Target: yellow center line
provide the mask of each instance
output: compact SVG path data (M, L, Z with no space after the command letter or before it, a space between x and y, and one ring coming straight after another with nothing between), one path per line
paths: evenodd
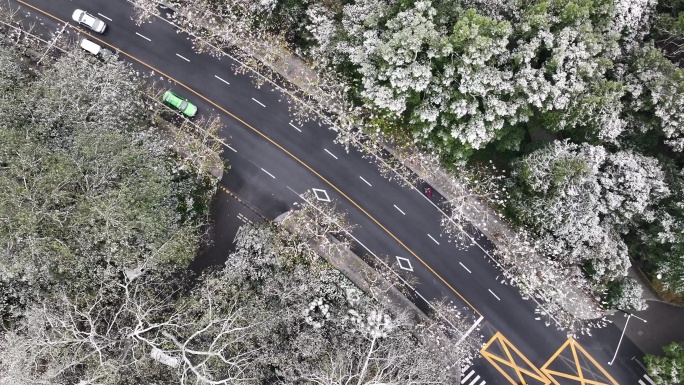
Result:
M362 212L413 256L418 260L443 283L469 306L479 316L483 315L455 289L430 266L398 238L385 227L358 204L333 184L301 160L266 135L238 117L184 84L152 66L100 39L86 32L85 34L94 39L114 49L141 64L155 71L178 84L233 118L259 135L281 150L322 180L341 195ZM22 0L15 0L18 2L25 5L54 19L66 24L66 22L43 10L27 3ZM83 31L69 24L70 27L80 32L84 33Z

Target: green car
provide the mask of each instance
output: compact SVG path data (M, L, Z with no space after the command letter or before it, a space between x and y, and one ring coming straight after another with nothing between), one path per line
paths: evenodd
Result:
M194 117L197 111L197 107L192 103L171 91L166 91L163 96L162 100L169 105L180 111L188 117Z

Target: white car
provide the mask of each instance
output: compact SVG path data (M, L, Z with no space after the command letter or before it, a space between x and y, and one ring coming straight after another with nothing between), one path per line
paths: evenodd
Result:
M104 48L98 44L87 39L82 39L80 43L80 47L94 55L103 58L101 59L106 59L114 54L110 49Z
M100 34L104 33L106 26L105 22L99 19L80 9L76 9L72 15L72 19L76 22Z

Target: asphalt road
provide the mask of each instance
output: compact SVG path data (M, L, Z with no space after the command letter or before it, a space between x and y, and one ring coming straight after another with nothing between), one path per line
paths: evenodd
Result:
M335 133L315 122L299 125L291 121L287 105L269 85L256 89L248 76L236 75L233 70L236 64L228 57L218 59L210 55L193 53L187 34L177 32L173 25L163 20L136 26L131 19L133 8L123 0L24 0L12 3L21 6L21 16L34 20L37 16L48 30L57 30L59 21L68 22L74 9L81 8L105 20L109 25L105 35L90 34L120 51L122 59L130 62L144 73L154 72L154 79L170 83L173 90L197 104L201 115L219 114L226 127L219 133L226 143L224 155L232 167L221 183L224 188L239 197L257 213L270 219L291 208L299 199L298 194L313 188L337 203L357 227L353 234L364 249L393 261L399 256L410 263L411 274L418 279L417 291L427 299L447 297L470 311L474 320L483 317L481 333L487 341L498 332L504 337L489 346L494 354L496 342L506 340L538 368L555 356L549 367L562 371L555 365L577 372L571 358L583 355L573 348L567 358L560 349L568 340L565 334L545 325L534 312L535 304L530 300L523 300L516 288L499 283L501 273L493 265L484 248L475 246L463 251L442 237L439 222L441 214L436 205L419 190L402 187L382 177L376 167L355 150L346 153L342 147L333 143ZM601 369L591 367L596 362L619 384L637 384L644 371L632 358L643 355L628 339L623 340L613 366L609 366L622 332L613 325L593 333L593 337L581 337L577 341L591 358L577 359L584 365L583 374L602 376ZM512 383L485 360L478 360L474 366L482 380L496 384ZM235 206L225 209L225 216L215 215L216 231L227 230L240 223ZM215 248L207 260L198 262L197 268L220 260L220 249ZM580 383L574 380L557 376L559 383ZM76 39L76 29L68 29L67 38ZM527 383L544 383L529 379ZM474 374L467 381L476 379Z

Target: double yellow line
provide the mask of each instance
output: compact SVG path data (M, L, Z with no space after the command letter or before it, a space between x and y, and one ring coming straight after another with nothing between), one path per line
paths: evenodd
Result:
M249 124L238 117L184 84L152 66L94 36L89 33L85 33L91 38L96 40L107 46L115 49L120 53L153 70L178 84L204 100L253 131L285 153L322 180L346 199L362 212L420 262L442 282L453 292L457 295L474 311L480 316L482 316L480 312L431 267L398 238L393 234L358 204L333 184L293 154L264 134ZM43 10L29 4L21 0L16 1L34 10L65 24L69 23ZM82 32L81 30L69 24L70 27L77 31Z

